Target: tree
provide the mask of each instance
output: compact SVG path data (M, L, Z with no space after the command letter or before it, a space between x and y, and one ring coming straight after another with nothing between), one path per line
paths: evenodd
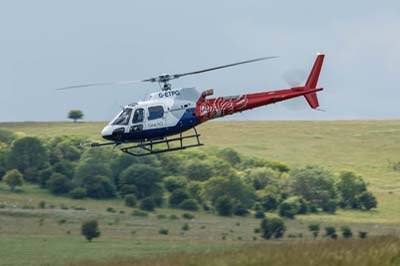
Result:
M47 182L47 186L51 193L52 192L54 194L65 194L69 192L71 190L72 186L70 179L69 180L66 176L59 173L54 173Z
M241 159L239 153L234 150L230 148L224 148L218 152L218 156L224 160L228 162L232 165L236 165L240 163L241 161Z
M317 166L307 166L304 168L298 169L294 169L290 174L290 187L293 194L301 196L307 201L317 206L322 208L322 205L331 199L335 199L336 197L333 175L328 171L321 167Z
M357 196L357 200L362 208L366 210L369 210L377 207L377 201L375 197L371 192L365 191L359 195Z
M359 231L359 237L360 239L364 239L367 238L367 234L369 234L365 231Z
M34 137L25 137L15 140L12 145L8 156L8 162L9 168L14 168L19 170L23 175L29 169L39 170L44 168L48 162L48 157L47 150L39 139ZM35 182L37 180L27 180Z
M70 112L69 110L68 117L69 119L73 119L75 123L76 122L78 121L76 120L82 119L84 115L82 111L80 110L71 110Z
M159 168L153 167L149 165L143 164L137 164L127 168L126 170L122 171L119 177L119 185L122 186L129 184L130 185L135 185L137 189L137 193L136 194L137 198L141 199L152 195L160 192L160 184L162 176L162 172Z
M262 168L252 168L246 171L246 176L247 182L251 183L255 190L259 190L264 189L267 185L271 184L275 181L277 180L276 174L273 170L269 168L264 167Z
M1 129L0 130L0 142L4 143L8 145L9 145L16 139L16 135L12 132L7 130Z
M308 227L309 229L312 233L314 238L317 238L318 235L320 230L320 225L318 224L310 224Z
M81 228L81 233L90 243L94 237L95 238L96 238L100 236L101 232L100 232L97 220L90 220L83 222Z
M204 191L203 196L206 200L210 200L213 205L215 205L217 199L222 196L226 196L233 200L235 204L239 204L244 207L249 208L253 206L256 197L254 189L237 176L232 176L228 177L213 177L206 181L204 185Z
M217 211L219 215L224 216L232 216L234 207L234 204L231 198L227 196L220 196L216 201L215 206Z
M263 238L268 239L272 237L277 238L275 239L283 237L286 230L286 227L282 219L278 218L266 218L262 220L261 225L261 229Z
M340 173L336 185L340 198L339 204L341 207L345 207L357 209L361 207L359 201L358 203L357 196L363 192L367 190L366 185L362 177L358 176L354 173L349 171L345 171Z
M23 177L21 173L16 169L12 169L12 170L6 172L5 176L3 178L4 182L8 185L11 191L14 191L15 187L18 186L22 186L23 184Z
M353 234L350 228L351 227L346 226L342 226L341 228L342 236L347 239L352 237Z
M188 179L196 181L206 181L208 179L214 175L212 166L209 162L205 161L196 160L192 160L187 164L185 172Z
M181 176L169 176L163 179L164 186L169 192L173 192L174 190L184 188L187 182L187 181L185 177Z
M125 205L129 207L136 207L137 203L137 200L135 195L133 194L128 194L124 196Z

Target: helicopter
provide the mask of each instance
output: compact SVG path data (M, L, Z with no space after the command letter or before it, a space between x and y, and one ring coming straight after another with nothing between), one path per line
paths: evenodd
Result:
M254 62L276 58L276 56L265 57L179 74L163 74L159 76L137 81L131 81L96 83L77 85L60 88L57 90L108 85L129 84L143 82L159 83L161 91L151 93L142 101L126 105L110 123L102 129L101 135L107 142L98 142L82 144L84 146L97 147L109 145L120 146L121 151L134 156L142 156L167 152L202 146L196 126L207 121L236 113L298 97L304 96L309 105L313 109L317 109L319 105L317 93L324 88L317 88L317 85L325 54L318 53L308 78L304 86L297 86L286 89L214 98L208 98L214 94L214 89L208 89L201 92L192 87L173 88L170 81L183 77ZM192 134L182 135L190 130L194 130Z

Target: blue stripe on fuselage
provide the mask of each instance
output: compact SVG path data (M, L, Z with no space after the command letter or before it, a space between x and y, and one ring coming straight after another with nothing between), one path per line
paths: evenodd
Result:
M196 117L195 112L195 108L191 108L186 110L182 117L175 126L144 130L140 132L132 132L123 134L124 140L131 141L140 141L146 139L156 139L161 138L172 135L178 134L194 127L201 123L200 119Z

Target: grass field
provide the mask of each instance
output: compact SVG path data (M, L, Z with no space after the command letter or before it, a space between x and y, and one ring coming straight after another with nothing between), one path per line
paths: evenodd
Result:
M400 172L393 169L388 161L400 161L400 120L388 121L271 121L211 122L198 128L206 145L200 149L231 147L248 156L256 156L286 162L292 167L314 164L322 165L336 172L343 170L354 170L368 181L370 190L378 197L378 209L370 212L341 210L335 215L322 214L300 216L294 220L287 220L288 234L304 234L300 246L298 240L264 241L252 231L259 226L259 220L249 217L224 218L199 212L194 220L180 220L158 219L159 214L180 216L184 211L161 209L147 217L133 217L120 200L75 200L49 195L46 191L34 186L24 185L24 193L10 193L4 185L0 185L0 202L6 202L11 208L0 209L0 265L63 265L67 262L75 265L267 265L340 265L318 259L329 258L333 261L343 260L342 265L399 265L399 249L399 240L395 238L374 238L374 235L400 235ZM0 123L1 128L44 138L68 134L88 136L97 140L104 123L79 123L61 122L57 123ZM306 226L312 222L319 222L325 225L349 225L355 233L359 230L367 230L371 237L368 241L312 241ZM92 243L88 243L78 234L81 221L90 217L99 218L102 236ZM291 253L300 255L304 253L317 256L313 263L305 263L306 259L289 261L295 256L286 256ZM36 207L41 200L53 205L52 208L40 209ZM374 244L378 255L370 257L372 262L368 264L366 254L372 252ZM163 254L188 252L184 255L150 258ZM167 228L169 232L168 236L158 234L160 228ZM189 223L190 231L182 231L182 225ZM107 207L115 208L116 213L106 212ZM73 206L81 206L86 210L74 210ZM237 251L218 251L232 248ZM326 254L319 258L316 254ZM376 264L379 259L384 263Z

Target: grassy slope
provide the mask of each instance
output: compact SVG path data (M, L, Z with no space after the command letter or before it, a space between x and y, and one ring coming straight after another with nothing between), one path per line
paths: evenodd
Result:
M0 209L0 247L0 265L37 265L45 263L52 265L66 261L78 261L84 259L123 257L138 257L171 252L181 252L206 251L212 249L239 246L259 242L252 240L254 228L258 226L259 220L251 218L224 218L202 213L196 214L197 218L189 222L191 230L182 235L181 227L186 221L159 220L154 214L147 218L139 218L124 214L114 214L104 211L109 206L119 210L129 211L119 200L105 201L86 200L78 201L49 195L46 191L32 186L24 186L24 193L9 193L4 186L0 184L0 201L18 204L18 208L8 209ZM400 173L392 170L386 160L400 160L400 121L367 121L293 122L265 121L261 122L210 122L199 128L203 142L207 144L203 149L209 149L215 147L232 147L247 155L261 156L286 162L293 166L300 166L312 163L324 165L335 171L346 169L354 170L363 175L370 183L370 187L379 197L379 209L371 212L339 211L338 215L314 215L300 216L294 221L288 221L289 233L302 233L308 237L306 225L315 221L322 222L322 227L328 224L340 225L349 224L355 232L366 229L371 234L400 234L398 227L400 220ZM85 135L96 139L104 123L64 123L2 123L0 127L42 137L49 137L65 134ZM103 236L90 245L79 236L79 227L82 220L90 217L99 218ZM24 210L19 207L24 205L36 206L41 199L56 205L56 209L34 210ZM61 203L67 206L84 206L88 211L60 210ZM157 233L160 228L168 228L170 232L169 236L162 236ZM163 209L156 212L168 214L183 212ZM227 234L227 240L221 241L222 234ZM63 219L67 220L65 224L57 223ZM217 260L225 260L217 254Z
M325 166L336 172L344 170L353 170L365 177L370 185L370 189L378 196L379 204L379 209L375 213L350 212L343 213L339 216L348 221L361 219L363 222L400 223L400 172L392 170L389 161L400 161L400 120L390 120L380 121L375 121L248 121L210 122L198 127L202 135L202 141L207 145L201 149L209 149L213 147L232 147L247 155L260 156L275 160L280 160L288 163L293 167L309 164L317 164ZM0 124L0 128L4 128L30 135L37 135L43 137L51 137L56 135L69 134L83 135L98 139L101 128L106 124L101 122L91 123L80 123L63 122L59 123L6 123ZM329 215L326 219L333 219Z

